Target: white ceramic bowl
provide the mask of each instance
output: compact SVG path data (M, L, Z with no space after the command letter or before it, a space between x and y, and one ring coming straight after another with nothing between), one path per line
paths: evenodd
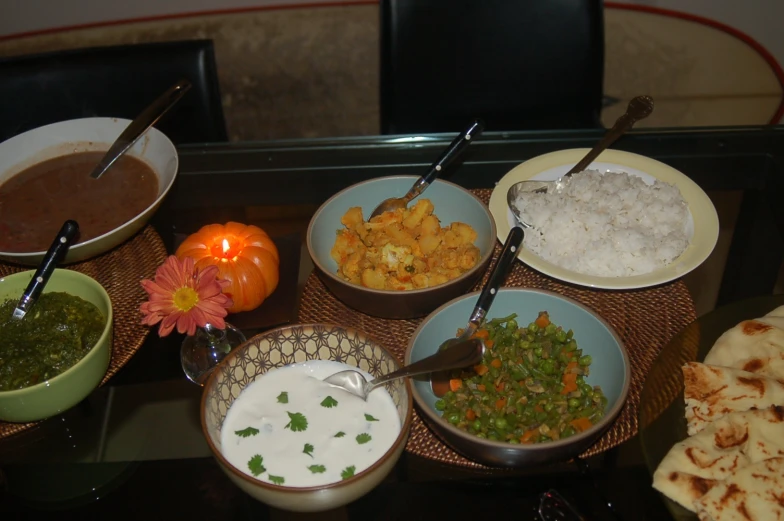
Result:
M385 385L396 406L401 426L401 430L392 446L370 467L345 480L320 486L304 487L281 486L256 479L232 465L222 453L221 430L228 410L245 387L267 372L283 366L308 360L333 360L357 367L377 377L399 369L400 364L392 353L360 331L331 324L296 324L282 327L257 335L233 350L213 371L204 387L201 405L201 421L203 434L221 469L233 483L255 499L280 509L302 512L317 512L333 509L354 501L377 486L395 466L406 445L412 420L413 408L409 379L397 379Z
M131 121L125 119L96 117L62 121L27 131L0 143L0 184L30 166L52 158L77 152L106 151ZM178 171L178 157L175 145L161 132L152 127L141 137L127 153L147 163L157 173L159 184L157 197L151 205L133 219L102 235L70 247L64 262L69 263L85 260L105 252L117 246L142 229L160 205L174 182ZM43 258L45 251L18 253L0 251L0 259L20 264L37 265Z

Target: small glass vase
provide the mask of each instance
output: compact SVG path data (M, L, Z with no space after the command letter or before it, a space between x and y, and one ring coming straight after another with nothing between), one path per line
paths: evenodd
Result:
M212 371L231 350L247 340L241 331L227 322L224 329L220 329L208 323L204 328L199 327L194 335L186 337L182 342L180 354L182 368L187 378L199 385L203 385Z

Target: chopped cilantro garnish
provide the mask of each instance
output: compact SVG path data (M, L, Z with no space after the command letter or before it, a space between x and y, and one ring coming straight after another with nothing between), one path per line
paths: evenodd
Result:
M358 444L364 444L370 441L372 438L369 434L365 433L364 433L357 435L356 438L355 438Z
M302 452L312 457L313 457L312 453L314 449L313 445L306 443Z
M328 396L319 404L323 407L330 408L337 406L338 404L337 400L330 396Z
M354 476L355 472L355 466L349 466L344 469L341 473L341 478L344 480Z
M288 403L288 393L284 391L285 392L282 392L278 395L277 400L280 403L284 403L284 404Z
M307 467L311 472L315 474L318 473L323 473L327 470L326 469L324 465L312 465Z
M282 485L285 481L284 477L280 476L276 476L269 474L268 477L271 482L277 485Z
M247 428L241 430L235 431L235 434L243 438L246 438L250 436L254 436L258 434L259 430L255 428L251 427L247 427Z
M368 421L379 421L378 419L369 414L364 414L365 419Z
M283 428L288 428L296 432L301 431L305 431L308 426L308 422L305 416L300 413L295 413L287 412L290 419L290 422Z
M262 456L257 454L252 457L248 462L248 467L251 472L255 477L261 474L267 470L263 465L263 460Z

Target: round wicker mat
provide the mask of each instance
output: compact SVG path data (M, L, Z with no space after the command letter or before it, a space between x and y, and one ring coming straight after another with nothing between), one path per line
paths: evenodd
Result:
M109 367L100 385L104 385L140 348L151 328L141 325L139 306L147 296L139 282L143 279L153 277L158 266L166 260L167 252L161 238L152 226L148 226L133 238L111 251L87 261L70 265L66 267L85 274L101 283L111 298L114 317L112 354ZM0 439L4 438L31 428L37 423L14 423L0 422ZM29 269L30 267L0 263L0 277Z
M620 444L634 436L638 430L638 407L645 378L661 349L675 335L696 318L694 303L685 284L680 280L652 288L624 291L596 290L570 285L545 276L516 261L504 286L545 289L570 297L584 304L609 322L622 339L631 357L632 380L627 402L613 425L597 442L581 455L586 457L601 453ZM389 349L402 361L410 337L422 319L394 320L369 316L346 306L332 295L313 272L307 281L302 295L298 320L302 323L334 323L362 330ZM415 411L410 437L406 449L411 453L440 462L478 468L483 466L461 456L443 443L424 423ZM491 189L474 190L481 200L488 202ZM500 251L500 244L493 253L496 259ZM482 279L474 289L481 289Z

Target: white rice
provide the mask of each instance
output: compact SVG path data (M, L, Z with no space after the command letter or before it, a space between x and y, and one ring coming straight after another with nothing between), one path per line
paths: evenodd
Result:
M525 193L518 196L517 203L526 221L534 227L526 230L524 246L537 255L554 264L577 273L608 277L633 276L647 273L663 268L679 257L689 244L686 228L689 215L688 206L676 186L657 180L650 186L639 177L623 172L608 172L603 174L595 170L588 170L570 177L562 188L542 194Z

